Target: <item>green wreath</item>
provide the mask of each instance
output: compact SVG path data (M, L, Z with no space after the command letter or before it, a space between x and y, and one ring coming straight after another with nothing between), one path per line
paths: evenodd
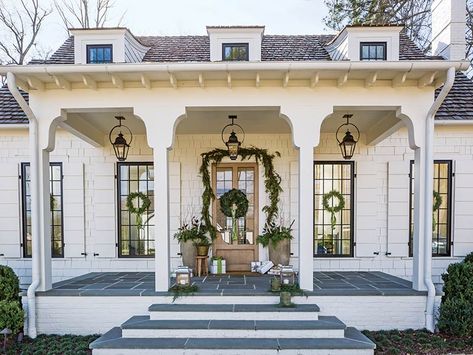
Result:
M143 228L142 227L142 214L147 211L151 204L151 202L147 195L141 192L131 192L127 197L126 206L129 212L136 215L136 222L139 229ZM133 202L136 198L138 201L136 208ZM140 199L142 203L140 207Z
M224 193L220 198L220 207L223 214L228 217L240 218L245 216L248 210L249 202L247 198L245 193L238 189L232 189ZM233 205L236 205L235 211Z
M442 204L443 201L441 196L437 191L433 191L433 207L432 226L432 230L435 231L436 227L435 212L439 209Z
M331 222L332 232L335 228L336 220L336 216L335 214L341 211L345 206L345 200L342 194L339 192L335 190L331 190L331 191L323 195L323 199L322 201L323 207L327 212L331 213ZM330 201L334 202L333 201L334 198L338 199L338 204L334 204L330 205Z

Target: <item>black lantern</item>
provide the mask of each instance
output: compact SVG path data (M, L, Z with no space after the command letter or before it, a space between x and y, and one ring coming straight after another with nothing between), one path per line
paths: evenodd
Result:
M114 116L120 123L112 128L109 134L109 140L113 147L115 155L119 161L124 161L127 159L128 153L133 137L131 130L126 126L122 124L122 120L126 119L122 116ZM130 137L128 142L122 132L122 130L127 130ZM116 138L112 141L112 134L117 134Z
M337 142L338 141L341 152L344 159L349 160L353 157L355 150L356 145L359 139L360 135L359 128L358 130L357 126L349 122L350 118L352 118L353 114L347 114L342 117L346 119L346 123L342 124L337 130L336 135ZM339 132L342 128L346 129L345 135L341 141L339 138ZM350 127L353 127L356 131L356 140L350 131Z
M236 115L229 115L228 118L232 120L231 124L227 124L222 130L221 137L222 135L222 140L227 147L230 159L232 160L236 160L238 156L239 149L242 144L244 140L244 139L240 142L233 128L235 127L239 127L243 134L244 135L245 135L244 131L240 125L234 123L234 120L238 118L237 117ZM227 141L225 141L224 137L225 129L228 127L232 127L232 131L229 136Z

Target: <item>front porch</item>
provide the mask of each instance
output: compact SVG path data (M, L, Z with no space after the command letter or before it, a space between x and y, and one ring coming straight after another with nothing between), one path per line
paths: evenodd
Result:
M335 272L313 272L313 286L314 290L305 292L309 296L414 296L426 295L426 291L417 291L412 289L412 282L381 272L333 271ZM156 292L154 288L155 277L153 272L93 272L81 276L55 283L52 290L40 293L41 296L171 296L170 292ZM250 273L238 274L211 275L200 277L193 277L192 282L198 286L199 290L195 295L200 296L275 296L270 291L270 281L273 276Z

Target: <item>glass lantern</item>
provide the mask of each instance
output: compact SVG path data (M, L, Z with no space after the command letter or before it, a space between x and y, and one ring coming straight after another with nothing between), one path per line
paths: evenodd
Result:
M184 266L180 266L176 271L176 285L183 287L188 286L190 286L191 282L191 272L189 268Z
M289 266L282 266L280 273L281 286L282 285L294 285L295 283L295 273L292 265L287 265Z

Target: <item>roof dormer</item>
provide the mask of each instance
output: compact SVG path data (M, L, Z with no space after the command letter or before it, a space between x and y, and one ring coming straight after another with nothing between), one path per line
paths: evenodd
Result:
M264 30L264 26L207 26L207 32L209 36L210 44L210 61L261 61L261 46Z
M381 26L371 25L353 25L351 26L346 26L326 47L333 61L334 60L348 60L352 61L369 60L374 61L378 60L393 61L399 61L400 33L404 26L392 25L385 25Z
M74 64L93 64L116 63L132 63L141 62L149 48L141 44L127 28L99 28L95 29L71 29L70 31L74 38Z

